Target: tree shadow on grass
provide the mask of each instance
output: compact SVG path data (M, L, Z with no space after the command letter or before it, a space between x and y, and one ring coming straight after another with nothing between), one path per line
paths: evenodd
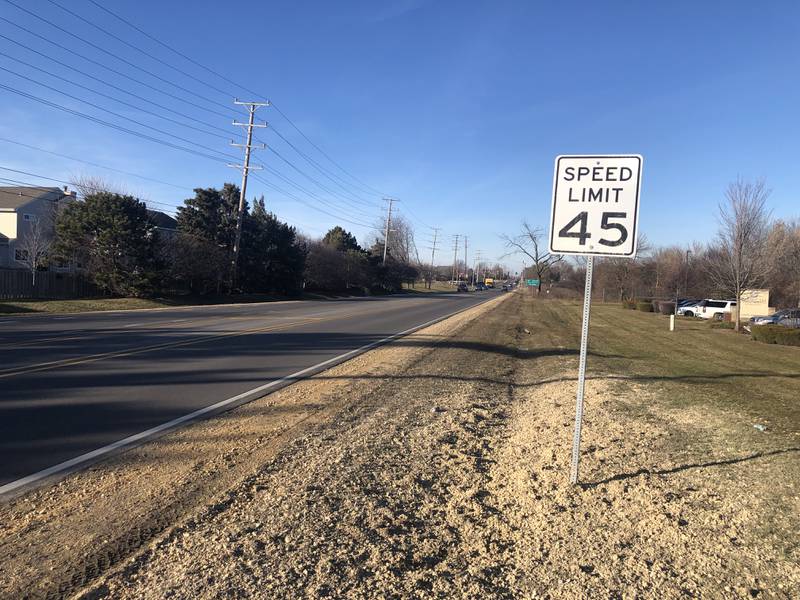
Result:
M800 452L800 447L787 448L753 453L745 456L704 462L693 463L662 469L654 469L642 468L632 472L618 474L598 481L582 483L579 485L584 489L590 489L600 485L616 481L622 481L638 477L642 475L668 475L692 469L697 469L737 464L761 458L785 454Z

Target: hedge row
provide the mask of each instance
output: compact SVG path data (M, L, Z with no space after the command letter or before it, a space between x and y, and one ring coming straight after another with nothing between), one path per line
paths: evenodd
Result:
M800 329L790 328L779 325L758 325L751 328L752 339L770 344L776 344L792 346L800 346Z
M626 309L637 310L645 312L658 312L662 314L668 315L673 313L675 304L670 301L654 300L643 298L632 300L626 299L622 301L622 307Z

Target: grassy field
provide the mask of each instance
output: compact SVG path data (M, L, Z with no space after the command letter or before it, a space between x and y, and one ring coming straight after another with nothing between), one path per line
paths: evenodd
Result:
M797 431L800 421L800 348L770 345L751 340L749 336L722 329L714 329L708 321L697 319L678 319L675 332L669 332L669 316L621 309L617 304L598 304L593 307L590 334L590 347L597 354L590 358L590 370L619 374L621 382L627 379L658 384L663 390L665 399L677 407L711 403L721 407L734 408L750 416L754 421L782 431ZM581 306L577 303L557 303L550 312L553 319L559 319L573 332L575 345L579 339Z
M61 300L16 300L0 301L0 314L51 313L62 313L104 311L144 309L160 308L182 306L260 302L265 302L285 299L272 296L254 294L237 296L192 296L148 299L144 298L108 298Z

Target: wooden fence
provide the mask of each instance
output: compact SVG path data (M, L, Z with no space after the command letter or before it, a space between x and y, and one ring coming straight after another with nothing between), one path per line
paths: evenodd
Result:
M67 299L97 297L102 295L95 285L79 275L69 273L49 272L37 272L34 286L32 274L28 271L22 270L0 270L0 300L23 299Z

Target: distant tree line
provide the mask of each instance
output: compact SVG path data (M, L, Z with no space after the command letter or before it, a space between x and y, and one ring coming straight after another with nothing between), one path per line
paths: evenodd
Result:
M102 190L95 185L86 190L83 200L65 205L55 218L55 238L48 247L48 260L77 266L101 289L110 294L128 296L243 293L297 295L305 290L337 293L382 294L400 290L404 282L417 280L421 271L410 260L409 244L413 238L410 228L399 243L390 242L384 263L382 236L377 234L369 248L362 248L352 234L337 225L319 239L306 238L266 209L263 197L245 205L240 251L235 275L232 270L233 247L236 229L239 189L234 184L225 184L222 189L200 188L176 210L177 229L164 229L158 226L142 201L128 194Z
M770 289L770 305L780 308L800 306L800 220L772 219L767 206L769 191L763 181L753 182L738 180L728 186L718 208L719 229L715 238L706 244L694 244L689 247L672 246L654 247L643 238L639 239L637 258L604 258L595 260L593 280L594 293L605 295L607 300L631 300L642 297L669 299L673 297L739 299L743 290L757 288ZM572 291L576 296L583 292L585 271L581 261L554 261L545 253L539 253L544 259L526 269L526 276L535 277L540 273L546 287L553 283L553 288ZM523 225L523 233L512 240L522 243L536 235L540 249L547 246L543 231ZM536 254L534 244L528 243L525 254L530 261Z

